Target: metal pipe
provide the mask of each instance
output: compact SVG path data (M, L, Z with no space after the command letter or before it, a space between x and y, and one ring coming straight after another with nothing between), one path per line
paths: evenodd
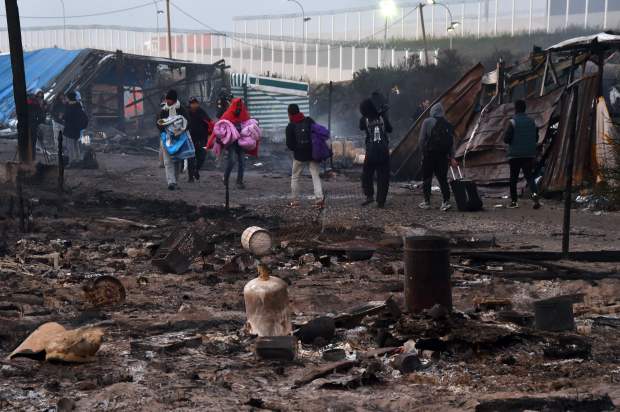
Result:
M589 9L589 0L585 0L585 9L584 24L584 28L588 28Z
M562 240L562 253L565 258L570 257L570 230L571 214L572 196L573 174L577 128L578 124L577 118L578 106L578 85L574 85L572 89L572 94L570 110L569 133L570 131L568 151L568 157L566 165L566 180L564 197L563 235Z
M570 0L566 0L565 19L565 30L568 28L569 22L570 2Z

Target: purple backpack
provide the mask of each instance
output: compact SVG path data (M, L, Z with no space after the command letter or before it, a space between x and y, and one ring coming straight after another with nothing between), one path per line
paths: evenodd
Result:
M312 157L314 161L321 162L332 157L332 152L331 148L327 142L330 138L330 134L327 128L317 123L312 123L311 129Z

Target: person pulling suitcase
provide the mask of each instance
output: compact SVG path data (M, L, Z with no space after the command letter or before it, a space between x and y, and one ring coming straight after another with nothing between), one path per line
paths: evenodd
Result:
M424 200L419 206L422 209L431 209L431 188L433 175L437 178L441 191L443 197L443 201L440 209L445 212L451 208L450 199L450 188L448 182L448 170L450 165L457 167L458 163L454 158L454 127L444 118L444 110L441 103L436 103L430 110L430 117L424 120L421 127L419 143L422 149L423 156L422 165L423 188Z

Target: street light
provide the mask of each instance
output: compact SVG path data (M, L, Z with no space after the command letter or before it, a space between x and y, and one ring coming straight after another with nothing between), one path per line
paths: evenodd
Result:
M160 14L164 14L164 11L159 9L158 2L157 0L153 0L153 3L156 8L156 17L157 23L156 21L157 41L157 56L160 56L160 33L159 18Z
M306 43L306 22L310 21L311 19L312 18L308 17L305 16L305 12L303 6L299 1L295 0L289 0L287 1L292 2L296 4L300 7L302 15L302 36L304 44Z
M64 0L60 0L62 8L63 20L63 48L66 49L66 17Z
M384 41L384 48L386 47L387 43L388 23L389 19L397 14L397 7L393 0L382 0L380 4L380 9L385 18Z
M436 0L427 0L427 5L436 5L445 8L448 14L450 19L450 23L447 28L448 35L450 42L450 49L452 49L452 45L453 37L450 35L455 32L457 27L461 24L459 22L454 20L453 16L450 9L447 5ZM424 6L421 3L420 6Z

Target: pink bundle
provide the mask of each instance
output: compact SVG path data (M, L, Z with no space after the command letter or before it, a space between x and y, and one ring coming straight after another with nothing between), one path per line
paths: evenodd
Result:
M214 126L213 133L216 137L216 140L213 149L214 153L219 156L223 148L225 148L236 141L238 141L240 137L239 133L233 124L229 121L224 119L216 122Z
M241 124L241 130L240 137L238 141L239 145L246 151L251 151L255 149L257 145L261 138L262 132L257 122L254 118L249 120Z

